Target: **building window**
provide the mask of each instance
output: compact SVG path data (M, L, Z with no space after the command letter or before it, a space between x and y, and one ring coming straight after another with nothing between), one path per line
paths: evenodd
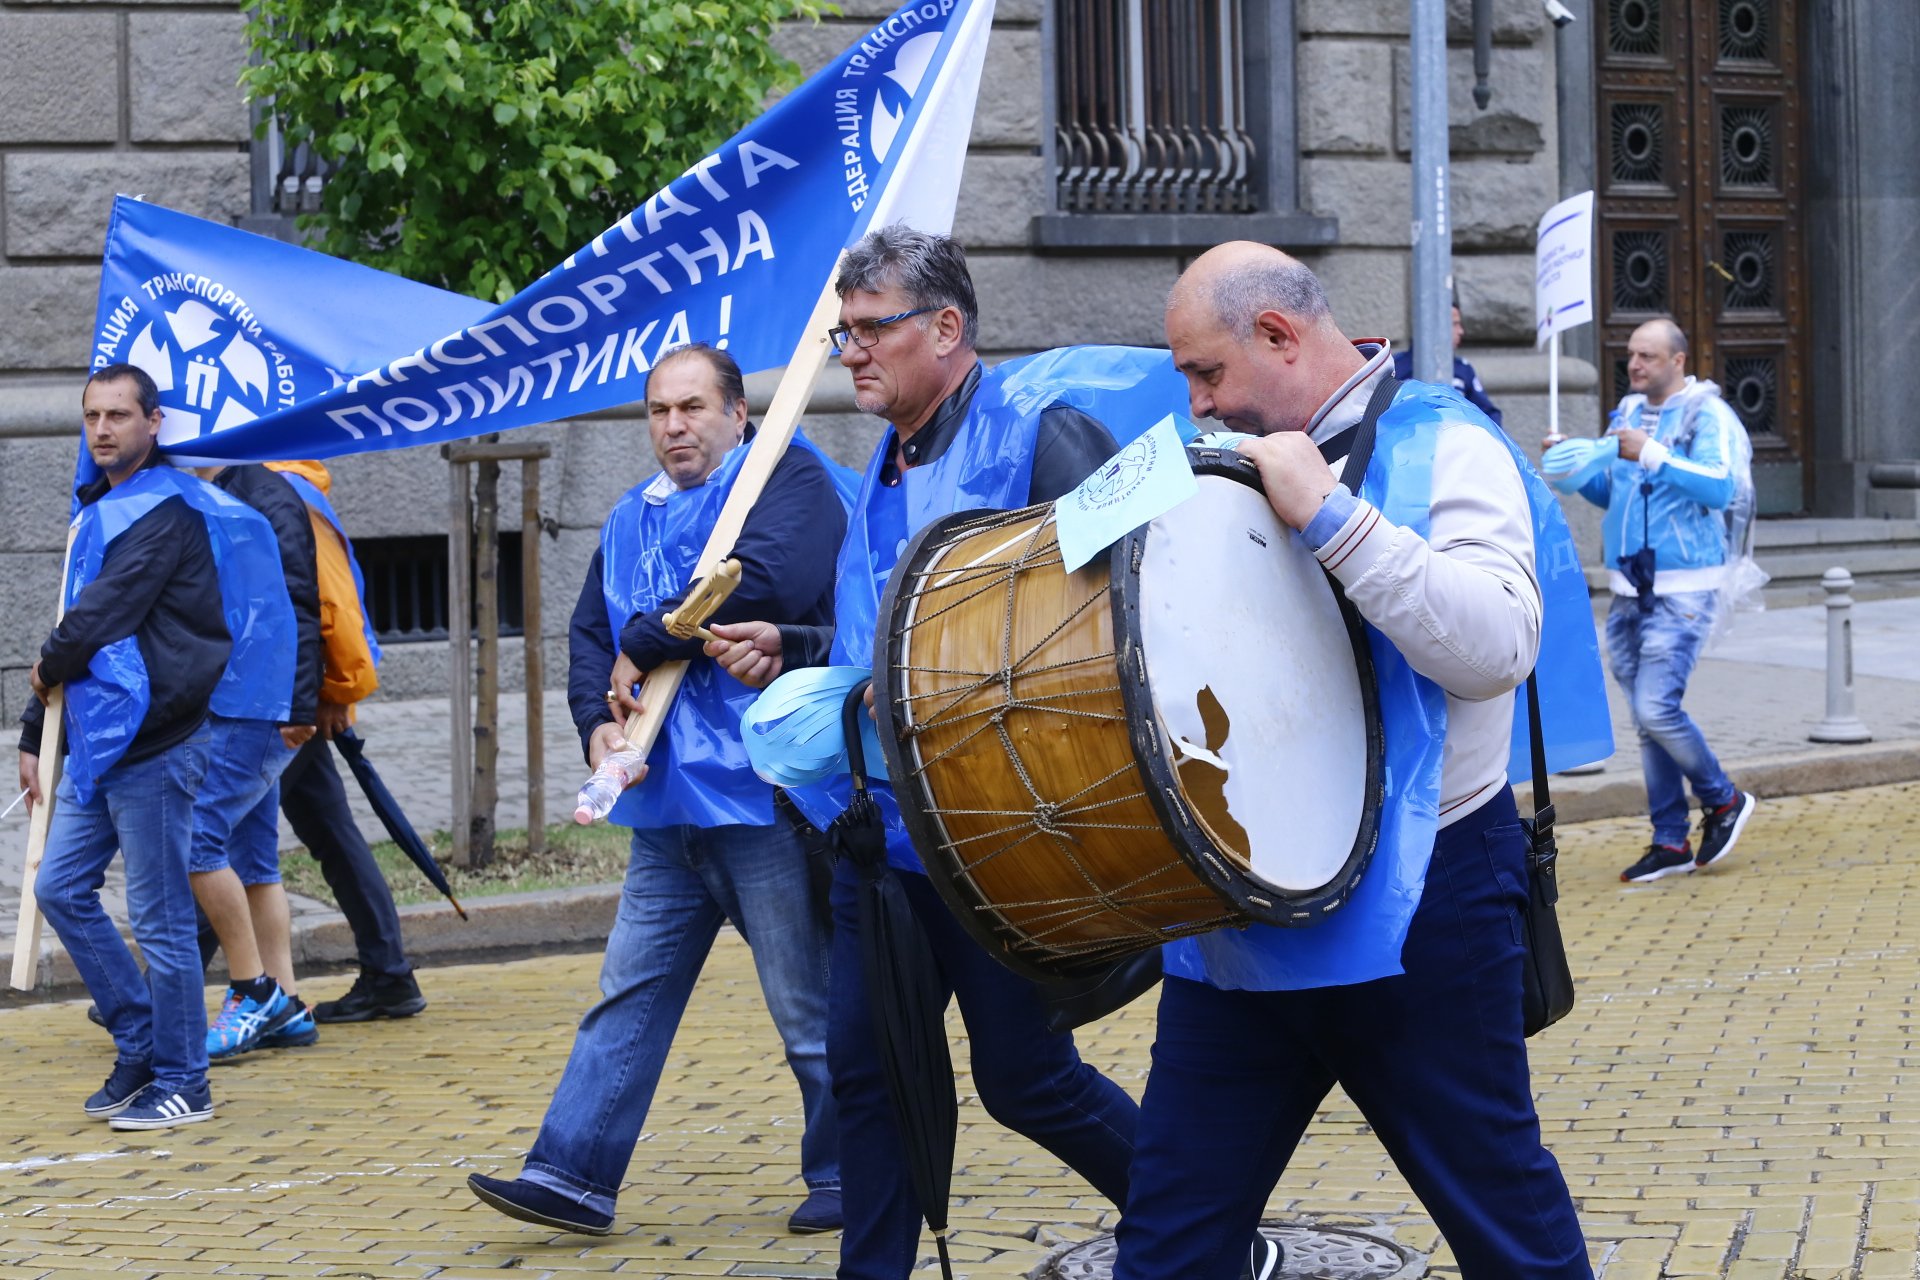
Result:
M1241 60L1244 43L1237 0L1168 0L1148 6L1141 0L1060 0L1054 133L1059 208L1069 212L1252 212L1259 206L1252 184L1254 143L1248 127Z
M1302 247L1335 243L1337 223L1298 211L1293 87L1294 29L1291 0L1054 0L1046 24L1049 131L1045 144L1053 179L1055 212L1036 218L1035 239L1044 247L1093 249L1202 247L1236 237Z
M265 121L264 133L256 134L251 143L251 215L241 220L242 228L294 243L301 239L294 222L298 215L317 212L331 167L306 145L287 146L279 118L256 104L254 111L255 122Z
M449 547L445 536L430 536L356 539L353 547L365 580L366 603L375 634L381 644L447 640ZM513 531L499 534L499 576L501 635L511 636L523 634L523 618L520 533Z

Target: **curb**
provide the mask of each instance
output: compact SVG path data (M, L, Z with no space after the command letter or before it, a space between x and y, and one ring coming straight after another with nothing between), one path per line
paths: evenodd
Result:
M1832 746L1726 762L1726 770L1739 786L1764 799L1842 790L1920 780L1920 740L1891 740L1850 747ZM1617 751L1603 774L1554 776L1551 785L1557 823L1565 824L1647 815L1646 791L1637 761L1625 751ZM1531 807L1531 788L1524 784L1513 789L1523 813Z
M472 899L466 903L470 919L463 922L446 903L422 903L398 908L408 954L418 964L447 964L534 953L594 951L603 947L615 919L622 885L611 883ZM1728 773L1745 789L1766 799L1920 780L1920 740L1891 740L1852 747L1832 747L1749 758L1727 764ZM1557 819L1560 825L1646 815L1645 786L1632 756L1617 751L1605 774L1554 776L1552 787ZM295 963L302 969L356 964L352 935L343 916L334 911L295 918L292 941ZM0 1004L83 997L85 990L67 954L49 940L43 940L38 982L34 991L0 993ZM1532 804L1528 785L1514 788L1523 812Z
M470 919L464 921L444 902L413 904L397 908L408 955L417 964L447 964L539 952L595 951L603 947L615 918L622 885L611 883L471 899L464 903ZM351 932L343 915L330 911L295 917L292 926L292 952L298 971L358 964ZM68 954L51 939L43 936L37 982L33 991L0 991L0 1005L82 997L86 990ZM222 963L217 958L209 976L224 975Z

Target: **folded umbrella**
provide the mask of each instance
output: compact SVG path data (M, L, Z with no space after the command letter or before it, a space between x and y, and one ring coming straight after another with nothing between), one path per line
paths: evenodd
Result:
M859 874L857 905L861 953L876 1042L903 1140L914 1193L934 1237L944 1279L952 1279L946 1236L957 1123L957 1101L944 1018L946 998L932 951L895 872L887 862L883 814L868 789L860 724L869 680L861 680L845 694L842 721L853 786L851 802L825 833L839 854L851 860Z
M417 833L389 789L365 756L365 742L349 727L335 734L333 742L340 750L375 814L392 839L426 877L432 885L446 897L463 921L469 918L453 893L450 884L425 843Z

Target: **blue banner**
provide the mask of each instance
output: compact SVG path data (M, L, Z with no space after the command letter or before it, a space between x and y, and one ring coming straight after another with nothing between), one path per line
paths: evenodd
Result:
M121 362L137 365L155 379L163 408L161 446L178 454L262 420L272 420L343 385L350 377L486 315L488 304L353 263L122 196L115 200L107 237L90 369ZM90 482L99 473L82 447L76 483Z
M349 288L321 276L284 246L122 202L109 235L95 360L154 361L170 380L168 452L178 461L207 462L314 458L433 443L559 419L640 399L646 372L663 351L693 340L726 348L747 373L786 365L842 249L872 226L901 221L932 232L950 228L994 0L917 0L872 26L832 63L683 175L512 299L494 308L341 263L330 266L371 278ZM303 382L291 354L291 326L352 346L314 366L351 374L337 386L324 372ZM253 348L226 362L229 329L244 329ZM227 259L234 236L255 241L252 255ZM161 352L163 312L173 339Z

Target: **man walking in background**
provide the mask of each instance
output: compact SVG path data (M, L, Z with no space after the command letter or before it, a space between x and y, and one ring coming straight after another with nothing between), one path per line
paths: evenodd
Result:
M1713 628L1728 563L1728 536L1722 513L1736 496L1745 430L1713 384L1686 375L1687 339L1673 321L1659 318L1639 326L1629 341L1629 393L1612 414L1607 444L1618 451L1553 480L1554 486L1604 508L1603 543L1613 600L1605 631L1611 671L1629 700L1639 736L1653 831L1647 853L1620 874L1623 881L1643 882L1718 865L1730 854L1758 803L1728 778L1700 730L1681 705L1691 673ZM1698 849L1691 847L1686 789L1690 783L1703 809Z

